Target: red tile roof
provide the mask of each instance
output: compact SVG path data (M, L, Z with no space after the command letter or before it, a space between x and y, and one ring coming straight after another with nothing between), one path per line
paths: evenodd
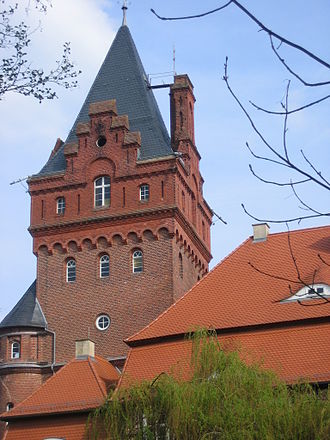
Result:
M90 357L72 360L49 379L38 389L26 399L20 403L10 411L2 414L1 417L9 420L13 418L40 415L87 411L100 406L103 402L111 386L115 385L119 378L119 374L116 370L109 362L102 358L97 356L94 358Z
M240 350L243 358L262 361L262 365L277 372L283 380L291 383L300 378L304 378L311 382L330 382L330 322L318 325L294 327L225 335L218 335L219 339L224 349L236 349ZM123 374L119 383L119 387L126 387L137 381L150 380L162 373L171 373L184 379L189 378L191 350L192 344L190 340L181 339L173 342L160 342L132 348L129 353Z
M86 421L87 415L72 415L71 413L70 417L63 416L39 418L37 423L31 423L31 420L27 419L16 421L10 424L10 428L4 440L43 440L47 438L56 438L68 440L85 440Z
M319 282L330 284L330 226L280 233L270 234L265 242L253 242L252 238L248 239L215 267L212 271L181 298L155 320L139 332L125 341L130 345L135 342L177 334L182 334L199 327L211 327L217 329L226 329L323 317L329 317L330 304L326 303L315 307L310 305L321 301L315 300L305 301L306 307L295 302L285 303L278 302L300 290L303 284L299 279L298 270L302 281L306 283Z

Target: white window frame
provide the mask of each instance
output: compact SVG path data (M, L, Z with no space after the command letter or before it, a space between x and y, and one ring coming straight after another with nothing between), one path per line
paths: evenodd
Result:
M58 197L56 203L56 213L59 214L64 214L65 212L65 197Z
M147 184L143 184L141 185L140 186L140 191L139 189L140 197L140 201L148 201L150 196L150 192L149 185Z
M66 261L66 282L71 283L75 282L76 280L76 261L72 258Z
M133 273L139 273L143 272L144 267L143 266L143 251L139 249L137 249L133 251L132 258L132 267Z
M105 254L101 256L99 260L99 270L100 278L108 278L110 275L110 258L108 254Z
M110 194L111 188L110 176L101 176L94 180L94 207L97 208L106 207L110 206L111 192ZM106 197L106 193L108 193L108 197ZM101 197L98 197L100 193Z
M11 344L11 359L19 359L21 356L21 346L20 342L16 341L13 341Z
M324 283L317 283L305 286L304 286L297 292L293 295L281 301L281 303L285 303L297 301L314 300L321 300L324 298L330 298L330 286Z
M111 322L110 316L106 314L102 314L98 316L95 323L98 330L103 331L107 330L110 326Z

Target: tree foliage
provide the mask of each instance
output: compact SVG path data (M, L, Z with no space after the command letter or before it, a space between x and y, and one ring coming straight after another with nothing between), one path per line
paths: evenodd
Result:
M109 398L105 404L95 412L88 425L89 438L94 439L130 440L135 439L183 440L254 439L262 440L297 439L328 439L330 435L330 409L327 394L319 394L310 385L301 383L288 388L274 373L265 370L257 363L250 362L248 365L242 361L238 352L224 352L216 334L201 331L193 335L191 364L191 379L187 381L180 380L180 371L173 371L172 375L162 374L150 382L145 381L128 389L121 389Z
M0 50L2 56L0 62L0 100L6 94L10 92L15 92L27 96L32 96L40 101L47 99L53 99L57 96L53 86L60 86L66 88L76 87L77 83L76 79L80 72L74 69L74 65L70 59L70 43L65 42L63 46L63 53L61 59L56 62L56 66L47 72L41 67L35 67L29 58L28 51L33 33L37 30L32 28L25 22L19 20L18 16L21 12L22 6L17 3L13 4L8 0L0 0ZM25 12L27 15L33 5L36 13L46 13L51 4L50 0L29 0L26 5Z

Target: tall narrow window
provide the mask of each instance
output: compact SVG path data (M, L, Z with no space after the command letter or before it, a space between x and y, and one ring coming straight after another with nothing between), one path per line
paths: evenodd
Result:
M11 357L12 359L16 359L20 358L20 343L17 341L13 341L11 345Z
M110 271L110 262L109 255L106 254L100 257L100 277L102 278L109 277Z
M140 186L140 199L141 201L145 201L149 200L149 186L148 184L144 184Z
M202 222L202 235L204 242L205 240L205 224L203 220Z
M185 211L185 194L182 190L182 207L184 213Z
M66 281L69 282L75 282L76 280L76 263L74 259L71 259L67 261L66 268Z
M179 274L182 279L183 277L183 258L181 253L179 253Z
M125 207L126 203L126 194L125 187L123 187L123 207Z
M94 181L94 203L95 207L100 207L109 206L110 204L110 177L108 176L104 176L100 177Z
M161 181L161 197L163 200L164 196L164 181Z
M143 252L140 250L135 250L133 253L132 257L133 273L138 273L143 272Z
M65 212L65 199L64 197L60 197L57 199L56 206L56 213L59 214L64 214Z

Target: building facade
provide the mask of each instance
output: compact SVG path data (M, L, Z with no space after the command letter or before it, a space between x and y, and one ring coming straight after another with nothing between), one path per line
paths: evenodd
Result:
M207 273L210 259L210 229L212 212L203 197L203 179L199 170L200 157L194 139L194 97L192 83L187 75L176 75L170 87L171 135L169 137L128 27L124 24L119 30L66 141L58 139L48 161L39 173L31 176L28 181L31 198L31 222L29 230L33 238L33 251L37 258L37 278L19 302L0 324L0 413L24 399L56 370L73 358L76 340L89 338L95 342L97 353L119 367L123 365L128 349L123 340L141 329L179 298Z

